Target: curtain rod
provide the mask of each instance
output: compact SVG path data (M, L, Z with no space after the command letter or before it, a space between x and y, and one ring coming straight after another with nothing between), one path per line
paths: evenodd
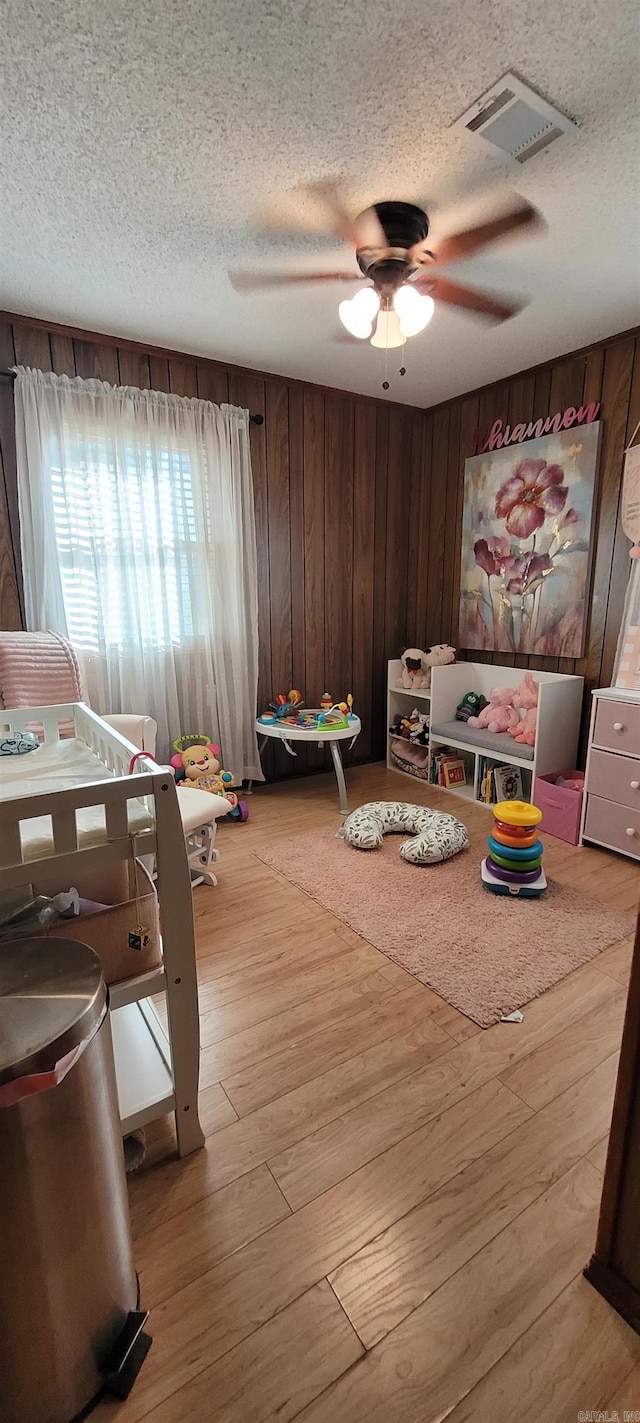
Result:
M14 381L16 376L16 371L9 369L0 369L0 378L4 378ZM262 425L264 422L264 416L260 413L249 416L250 422L258 426Z

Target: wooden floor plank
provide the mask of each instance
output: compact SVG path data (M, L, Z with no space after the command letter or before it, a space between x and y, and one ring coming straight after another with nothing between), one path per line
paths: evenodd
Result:
M322 1197L316 1199L188 1284L151 1313L150 1327L155 1344L120 1423L134 1423L166 1397L322 1279L369 1240L467 1164L475 1155L489 1148L531 1115L530 1109L500 1084L492 1081L429 1125L428 1129L381 1156Z
M586 1154L591 1163L604 1175L609 1139L608 1133L594 1146L594 1148Z
M610 1120L617 1065L617 1056L599 1067L456 1176L330 1275L330 1282L367 1349L372 1347L516 1216L586 1155Z
M199 1110L202 1127L206 1135L210 1135L238 1119L238 1115L220 1084L215 1083L201 1090L199 1094Z
M528 1005L522 1024L499 1024L450 1049L439 1060L397 1083L334 1120L320 1131L310 1134L269 1159L269 1164L289 1203L295 1209L428 1121L434 1115L507 1068L562 1029L617 992L613 980L586 967L574 974Z
M538 1110L591 1070L596 1065L615 1052L620 1043L626 1002L626 992L620 987L620 991L586 1015L578 1019L500 1076L502 1081L534 1109Z
M178 1215L144 1231L144 1219L137 1219L135 1256L145 1308L153 1308L230 1255L289 1215L289 1209L267 1166L261 1165L213 1195L207 1195Z
M600 1411L618 1407L620 1423L623 1417L623 1407L640 1409L640 1391L633 1394L634 1380L630 1370L636 1365L636 1379L640 1384L640 1340L580 1274L521 1336L455 1409L447 1415L447 1423L543 1423L578 1423L581 1414L595 1418Z
M604 950L593 963L600 971L613 977L626 989L629 981L633 943L632 939L627 939L618 944L614 945Z
M380 954L364 941L359 948L344 952L315 966L291 972L285 981L240 997L226 1005L218 1005L213 996L207 1014L202 1018L201 1039L203 1048L268 1018L317 994L355 980L379 969Z
M219 1188L259 1163L279 1154L312 1131L319 1131L337 1117L383 1091L447 1051L453 1040L426 1015L420 1021L402 1032L384 1039L277 1099L268 1103L216 1133L216 1168L213 1176Z
M605 1409L613 1416L617 1411L620 1422L624 1419L625 1411L632 1415L633 1423L638 1423L638 1415L640 1415L640 1361L638 1361L628 1375L616 1388L614 1393L606 1400ZM637 1336L633 1337L637 1342Z
M300 1415L300 1423L415 1423L440 1423L559 1295L579 1271L589 1251L596 1224L601 1181L591 1164L583 1160L507 1227L350 1370Z
M204 1048L201 1054L201 1085L205 1086L271 1057L281 1051L284 1043L300 1042L323 1029L341 1023L346 1033L348 1021L367 1008L393 996L397 992L379 972L374 972L296 1003L289 1008Z
M238 1116L242 1116L285 1094L374 1045L418 1025L430 1016L431 1007L439 1002L435 994L413 980L410 986L350 1018L347 1033L341 1020L299 1042L289 1045L278 1054L223 1079L224 1091Z
M289 1423L313 1397L353 1364L362 1353L362 1347L328 1285L325 1281L316 1286L215 1363L205 1369L183 1388L147 1415L147 1423L179 1423L186 1418L194 1423L242 1423L251 1421Z

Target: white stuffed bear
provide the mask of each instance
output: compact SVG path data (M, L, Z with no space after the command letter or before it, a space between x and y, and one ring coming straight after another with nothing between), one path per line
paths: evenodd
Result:
M431 681L431 669L435 666L445 665L455 661L455 649L443 644L428 648L424 651L416 648L407 648L401 656L402 672L398 686L407 690L414 690L429 689Z
M426 657L427 669L427 688L431 687L431 670L433 667L446 665L454 662L456 657L456 650L451 646L444 644L440 644L427 649Z

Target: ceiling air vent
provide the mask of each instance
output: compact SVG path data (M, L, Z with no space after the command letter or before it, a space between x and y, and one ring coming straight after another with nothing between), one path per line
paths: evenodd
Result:
M524 163L565 134L579 131L577 124L548 103L509 70L460 117L450 126L454 129L479 137L519 163Z

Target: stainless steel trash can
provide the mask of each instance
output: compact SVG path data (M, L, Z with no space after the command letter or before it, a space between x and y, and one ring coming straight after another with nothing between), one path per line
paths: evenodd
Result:
M3 1423L68 1423L94 1399L117 1368L120 1343L126 1352L144 1319L137 1311L137 1282L134 1268L106 986L97 954L79 942L40 938L0 944L0 1417Z

